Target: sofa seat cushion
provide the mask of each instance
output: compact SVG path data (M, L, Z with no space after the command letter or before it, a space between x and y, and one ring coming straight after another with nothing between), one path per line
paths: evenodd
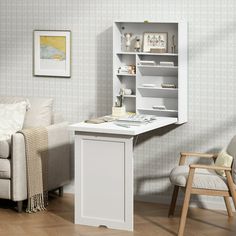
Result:
M0 179L9 179L11 175L10 169L11 171L10 164L10 159L0 159Z
M225 178L219 175L213 170L200 169L196 169L195 172L192 187L195 188L207 189L218 190L228 190L228 189ZM189 171L189 166L185 165L181 165L183 166L178 166L176 167L171 171L170 178L171 183L178 186L185 187L187 182Z
M10 140L0 140L0 158L8 158L10 155Z

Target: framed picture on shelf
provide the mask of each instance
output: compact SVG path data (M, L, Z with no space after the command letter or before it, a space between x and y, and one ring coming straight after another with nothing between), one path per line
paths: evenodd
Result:
M70 66L71 54L71 38L70 40L71 32L69 31L54 31L34 30L34 57L33 70L34 76L42 76L65 77L71 77L71 70Z
M153 32L145 32L143 35L143 52L161 53L166 53L168 50L168 35L167 33Z

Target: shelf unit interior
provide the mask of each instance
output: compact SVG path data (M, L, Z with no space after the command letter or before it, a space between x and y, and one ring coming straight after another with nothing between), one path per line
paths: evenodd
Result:
M187 122L187 27L186 23L172 22L153 22L149 23L137 22L115 22L113 28L113 103L117 99L120 89L124 88L132 90L132 94L124 96L124 102L127 112L134 112L138 114L150 114L165 117L176 117L179 123ZM136 36L140 39L141 46L143 43L143 34L147 32L167 33L167 48L165 52L158 53L148 52L142 52L142 46L140 51L136 52L135 49ZM127 49L124 44L124 33L132 33L130 48ZM125 66L135 66L135 71L129 72L124 69ZM174 39L175 49L173 52L173 43L172 38L174 34Z

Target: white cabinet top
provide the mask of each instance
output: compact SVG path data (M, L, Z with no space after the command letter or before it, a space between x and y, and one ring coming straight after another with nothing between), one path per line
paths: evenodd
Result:
M137 135L153 130L172 124L176 123L177 122L177 118L167 117L159 117L154 121L150 123L141 125L139 126L132 126L128 128L119 126L113 123L114 122L109 122L98 124L92 124L83 122L70 125L70 130L75 131L81 132L98 133L111 134L128 135L133 136Z

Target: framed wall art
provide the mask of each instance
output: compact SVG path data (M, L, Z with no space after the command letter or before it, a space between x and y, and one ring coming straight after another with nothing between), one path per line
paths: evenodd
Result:
M143 35L143 52L163 53L166 53L168 50L168 35L167 33L151 32L145 32Z
M33 70L35 76L42 76L65 77L71 77L70 59L71 61L71 38L70 40L71 35L71 31L54 31L34 30L34 57Z

